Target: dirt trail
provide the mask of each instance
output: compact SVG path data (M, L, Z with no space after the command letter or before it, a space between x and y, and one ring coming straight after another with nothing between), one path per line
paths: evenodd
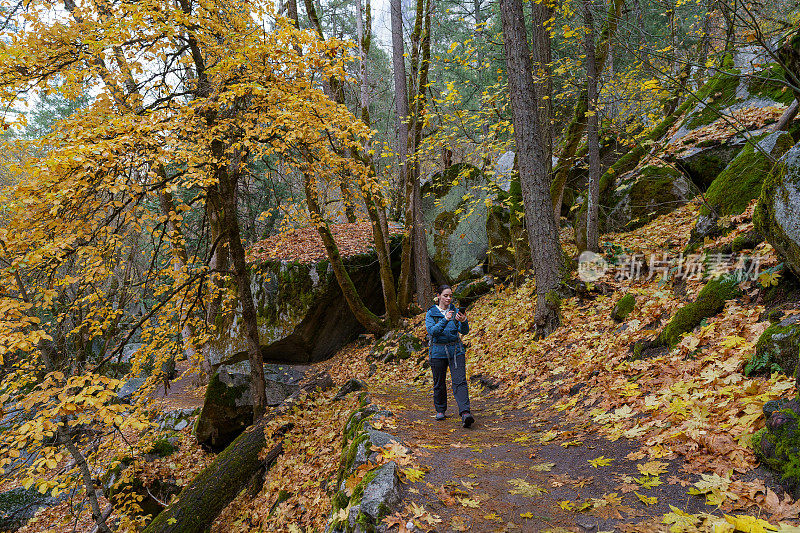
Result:
M471 388L473 412L477 420L471 429L463 429L457 416L452 416L443 421L435 421L429 383L386 386L373 390L374 401L389 408L395 415L397 428L390 431L404 441L427 472L421 481L403 485L403 508L415 503L443 521L434 526L435 531L541 531L545 532L654 531L653 527L629 526L669 512L669 503L689 512L712 511L699 497L686 495L688 484L695 479L682 471L680 459L659 459L660 465L649 465L661 473L646 478L636 466L648 464L649 458L631 460L626 457L642 449L638 442L624 439L612 442L597 436L590 425L581 429L559 424L560 413L546 407L532 411L507 408L502 399ZM604 466L603 460L595 468L588 462L600 457L611 460Z

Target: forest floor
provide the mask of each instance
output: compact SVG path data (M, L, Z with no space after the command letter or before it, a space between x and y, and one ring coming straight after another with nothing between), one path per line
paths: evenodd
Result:
M352 378L364 380L373 402L394 413L380 423L406 447L400 471L402 503L386 520L390 532L424 531L661 532L799 532L800 504L787 495L755 458L749 438L765 424L762 408L767 401L796 394L794 379L781 374L746 376L743 369L766 326L764 294L769 287L784 280L771 277L742 283L742 295L681 339L677 346L635 361L631 356L632 343L655 336L680 307L693 300L705 282L699 279L665 281L658 276L603 280L562 302L562 326L544 340L536 338L532 322L535 290L533 282L498 287L469 307L470 332L465 339L472 408L477 422L466 430L455 415L443 421L434 421L430 372L423 351L405 360L376 364L367 359L372 343L356 341L313 369L329 371L337 386ZM344 425L358 405L356 394L335 402L336 388L311 396L274 424L294 423L284 443L284 453L270 470L262 492L252 498L243 493L216 519L211 532L275 531L301 533L323 530L331 509L332 482L340 463ZM678 253L685 248L699 205L689 204L633 232L605 236L605 246L624 254ZM147 468L188 479L214 458L198 448L187 428L182 431L179 453ZM200 406L203 390L186 377L173 382L166 397L158 398L162 410ZM752 209L732 221L733 229L726 237L704 243L699 252L709 251L752 229ZM610 318L612 308L626 293L636 296L634 311L621 324ZM762 270L778 265L779 259L769 245L763 243L749 253L760 256ZM777 301L784 315L800 313L800 301L790 295ZM406 331L425 338L422 314L406 324ZM42 531L33 524L25 532Z

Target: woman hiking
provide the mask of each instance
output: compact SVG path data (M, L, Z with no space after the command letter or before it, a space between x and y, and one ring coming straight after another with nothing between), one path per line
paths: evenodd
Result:
M426 315L426 328L430 338L430 364L433 376L433 398L437 421L446 419L447 401L446 378L448 366L450 369L453 393L457 403L463 427L468 428L473 424L474 418L470 411L469 395L466 375L465 350L459 334L467 334L469 330L465 309L456 309L452 302L452 288L448 285L441 285L437 291L437 304L430 307Z

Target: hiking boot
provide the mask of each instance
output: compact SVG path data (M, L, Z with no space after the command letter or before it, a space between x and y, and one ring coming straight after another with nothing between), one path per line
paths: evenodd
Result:
M462 424L464 428L468 428L473 424L474 420L474 419L473 415L469 412L465 412L462 416Z
M435 418L438 422L439 421L445 420L446 416L444 413L436 413Z

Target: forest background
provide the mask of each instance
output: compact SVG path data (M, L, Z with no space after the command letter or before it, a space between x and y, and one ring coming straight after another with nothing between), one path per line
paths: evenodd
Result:
M3 2L0 90L3 106L3 164L0 176L0 357L2 364L2 463L22 486L55 496L78 489L100 532L109 530L95 471L108 468L120 441L144 449L152 442L152 394L175 359L186 357L201 381L211 375L207 346L221 315L242 306L256 419L265 412L263 370L246 251L259 241L307 225L317 230L348 305L365 330L381 335L431 302L429 262L421 216L420 181L456 162L468 162L492 177L498 156L514 149L518 172L503 200L510 216L517 271L532 270L536 280L535 330L544 337L560 326L558 290L572 264L558 242L561 225L578 225L566 215L574 205L585 205L585 229L574 230L578 248L599 251L601 189L621 167L601 169L600 148L612 142L627 148L629 169L697 97L710 78L728 68L733 52L754 46L785 67L773 81L798 95L797 73L772 51L799 27L795 2L664 1L462 2L420 0L415 4L391 3L391 47L375 46L371 3L352 2L166 1ZM347 272L330 226L346 221L370 223L380 269L386 315L377 316L364 305ZM149 378L132 406L115 401L126 375L114 365L131 342L142 343L130 373L149 368ZM116 502L120 528L138 529L143 522L135 498ZM585 159L589 178L585 190L566 189L567 174ZM391 269L390 228L403 227L400 268ZM797 102L785 111L790 122Z

